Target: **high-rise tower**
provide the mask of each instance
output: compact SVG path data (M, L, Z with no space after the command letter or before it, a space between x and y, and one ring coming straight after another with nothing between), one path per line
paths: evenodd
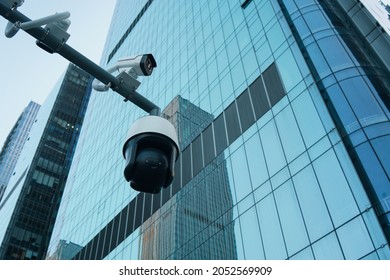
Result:
M108 94L93 94L80 140L82 144L75 153L76 165L72 166L50 247L52 254L61 242L77 244L80 249L74 259L118 259L157 258L192 259L202 258L275 259L389 259L390 161L388 150L390 139L390 77L389 36L359 1L283 0L200 1L156 0L133 1L118 0L101 64L108 67L124 56L141 53L152 53L158 63L152 76L141 79L140 92L162 108L170 107L172 100L183 100L177 112L184 112L187 102L192 113L182 115L185 128L178 132L184 141L172 185L157 195L137 193L130 188L123 177L124 160L120 151L131 123L144 114L140 109Z
M82 125L91 90L91 76L73 65L69 65L65 75L60 80L40 109L28 140L17 164L16 168L0 206L0 259L45 259L46 253L67 178Z

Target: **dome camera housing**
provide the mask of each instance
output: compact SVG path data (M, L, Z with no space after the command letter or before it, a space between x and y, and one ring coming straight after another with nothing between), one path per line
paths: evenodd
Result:
M126 161L124 172L125 179L130 182L131 187L137 191L149 193L156 193L160 192L162 188L166 188L172 183L174 176L174 166L179 154L179 148L177 134L173 125L167 120L158 116L147 116L137 120L132 126L129 131L127 139L124 144L123 149L123 155Z

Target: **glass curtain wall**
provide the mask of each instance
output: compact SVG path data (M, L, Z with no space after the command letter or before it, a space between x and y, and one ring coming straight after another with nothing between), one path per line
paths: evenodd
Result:
M73 165L69 177L50 247L51 256L61 256L62 244L78 244L78 253L74 252L74 259L340 259L390 259L389 246L374 209L344 140L345 135L329 110L322 93L323 89L318 82L318 74L323 67L330 74L332 70L326 59L341 63L355 63L350 50L330 26L333 36L325 36L323 44L342 47L348 54L324 54L322 63L314 67L310 64L302 47L310 50L310 46L303 46L291 21L299 3L312 2L321 11L321 6L316 1L182 1L172 0L126 1L118 0L101 64L105 66L113 65L120 57L141 53L153 53L158 65L151 77L140 78L139 92L161 107L178 129L182 153L176 165L176 177L171 186L158 195L140 194L132 190L123 178L124 161L120 150L131 123L145 113L117 96L93 93ZM382 118L388 118L387 108L376 94L374 87L365 76L351 76L336 84L345 99L357 89L357 95L371 100L377 109L358 108L365 102L347 105L364 117L378 114ZM360 92L364 86L370 92L368 96ZM287 2L295 5L293 10L288 10Z

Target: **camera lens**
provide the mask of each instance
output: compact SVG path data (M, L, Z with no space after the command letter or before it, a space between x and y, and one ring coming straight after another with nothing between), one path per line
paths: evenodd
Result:
M148 76L151 75L152 72L154 67L156 67L156 63L153 56L151 54L147 54L143 56L140 63L141 69L144 74L144 75Z
M147 59L146 63L146 67L148 71L151 71L152 69L152 64L150 60L151 59Z

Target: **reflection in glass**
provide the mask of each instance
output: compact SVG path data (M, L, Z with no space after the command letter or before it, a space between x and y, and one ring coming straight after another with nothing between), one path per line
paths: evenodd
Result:
M230 165L230 161L225 159L223 151L218 157L213 160L198 173L184 188L175 195L157 212L141 225L141 232L142 247L140 244L140 259L237 259L240 249L236 247L242 241L236 241L235 231L237 232L238 223L233 222L233 202L232 189L234 185L230 184L235 180L235 185L243 188L250 187L249 175L243 176L243 172L248 172L247 168L232 170L233 174L229 175L227 166ZM195 116L201 117L212 120L211 116L205 112L201 113L199 108L185 100L172 111L179 112L178 117L195 121ZM242 147L230 160L240 162L246 157ZM192 126L184 126L178 131L184 135L197 135L190 130ZM190 166L191 156L184 164ZM181 105L186 105L187 110L182 110ZM214 142L203 142L203 146ZM199 130L198 126L193 126L194 129ZM193 141L187 137L187 141ZM194 115L195 110L198 114ZM247 180L242 181L243 177Z

